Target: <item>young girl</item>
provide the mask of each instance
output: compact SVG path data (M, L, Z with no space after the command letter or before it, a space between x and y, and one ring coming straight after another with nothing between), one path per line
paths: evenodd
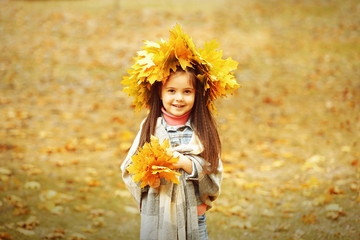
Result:
M154 43L149 41L143 51L139 51L134 69L129 71L131 77L125 77L123 83L129 86L124 91L135 97L134 102L137 107L147 106L150 111L143 123L126 158L121 166L123 179L138 204L141 215L141 224L140 239L208 239L207 233L205 212L212 207L212 202L219 196L222 177L222 164L220 160L221 144L216 125L211 112L213 108L212 101L218 96L224 96L226 92L234 91L238 86L235 79L230 71L237 67L232 59L223 60L221 55L213 48L197 52L189 36L182 33L181 27L177 25L171 33L169 43L163 42ZM158 188L147 187L142 189L139 184L133 182L132 177L126 169L132 163L131 158L145 143L150 141L152 134L159 139L160 143L169 138L174 157L180 158L175 166L181 174L178 185L161 179ZM222 66L216 70L217 65Z

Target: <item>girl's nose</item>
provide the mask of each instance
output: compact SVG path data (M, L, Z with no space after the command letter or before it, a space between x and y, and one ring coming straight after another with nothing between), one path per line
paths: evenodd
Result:
M184 100L183 99L183 95L180 93L178 93L177 95L176 93L175 100L180 101Z

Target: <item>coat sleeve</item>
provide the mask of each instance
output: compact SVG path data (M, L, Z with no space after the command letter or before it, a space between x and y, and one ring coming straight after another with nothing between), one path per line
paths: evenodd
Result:
M204 171L204 166L205 162L204 159L196 155L186 155L195 163L198 175L198 178L188 180L196 180L198 181L199 191L201 201L207 205L207 209L209 209L213 206L212 202L216 200L220 193L221 189L221 184L223 176L223 168L222 163L220 158L219 161L219 165L217 169L212 173L207 175Z
M121 164L122 178L128 189L131 194L135 200L140 210L141 202L141 196L142 192L147 190L147 188L142 189L140 186L140 183L135 183L132 178L133 174L130 174L126 169L132 162L131 158L136 152L138 148L141 132L141 127L123 163Z
M219 156L219 166L214 172L210 174L206 174L204 168L208 164L201 156L200 158L200 154L203 150L203 147L200 141L196 135L194 137L188 145L181 145L173 149L174 150L179 152L189 157L195 166L196 170L196 174L188 175L186 179L187 180L197 181L199 188L199 192L201 201L206 204L209 210L212 206L212 202L216 200L220 193L221 187L220 189L223 176L223 169L222 162Z

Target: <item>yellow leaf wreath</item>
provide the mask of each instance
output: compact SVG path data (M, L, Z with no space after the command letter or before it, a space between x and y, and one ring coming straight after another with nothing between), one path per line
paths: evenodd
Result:
M222 51L217 50L219 44L214 40L205 44L203 49L196 49L192 39L188 35L183 33L181 27L177 24L170 32L170 37L168 43L163 40L155 42L149 41L144 41L145 45L142 50L137 52L137 56L134 58L135 64L128 70L129 76L125 76L122 82L126 86L123 91L134 97L133 103L137 111L149 106L150 94L151 87L156 81L165 83L172 69L174 72L179 66L184 70L188 67L195 69L197 73L197 78L204 83L204 90L209 92L209 101L206 105L211 109L215 109L213 102L217 97L224 97L229 93L231 93L239 87L232 71L237 68L238 63L230 58L226 59L222 59Z
M151 143L145 143L142 149L140 147L137 154L132 157L132 164L127 167L127 171L131 174L134 174L133 181L137 183L141 181L141 189L148 185L155 188L159 186L160 182L160 178L164 178L170 182L179 183L177 176L182 175L174 170L174 165L178 160L178 158L174 158L172 154L169 149L170 148L170 144L168 139L166 140L160 145L158 138L152 136L150 142Z

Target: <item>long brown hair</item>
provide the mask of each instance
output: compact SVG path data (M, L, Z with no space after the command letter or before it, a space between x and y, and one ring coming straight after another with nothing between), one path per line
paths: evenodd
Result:
M209 167L204 166L205 172L210 173L215 172L219 165L219 159L221 151L221 143L216 124L213 116L207 105L209 97L209 91L204 91L204 83L195 77L195 73L191 69L186 69L185 72L190 73L193 81L193 85L196 89L195 94L195 102L190 114L191 121L191 125L199 138L204 148L203 152L201 154L205 161L209 163ZM156 126L157 120L161 115L162 102L160 98L160 93L162 84L159 82L155 82L151 89L151 95L148 104L150 111L143 124L139 142L139 146L142 147L146 142L150 142L151 135L154 135ZM183 71L185 70L179 69L176 71Z

